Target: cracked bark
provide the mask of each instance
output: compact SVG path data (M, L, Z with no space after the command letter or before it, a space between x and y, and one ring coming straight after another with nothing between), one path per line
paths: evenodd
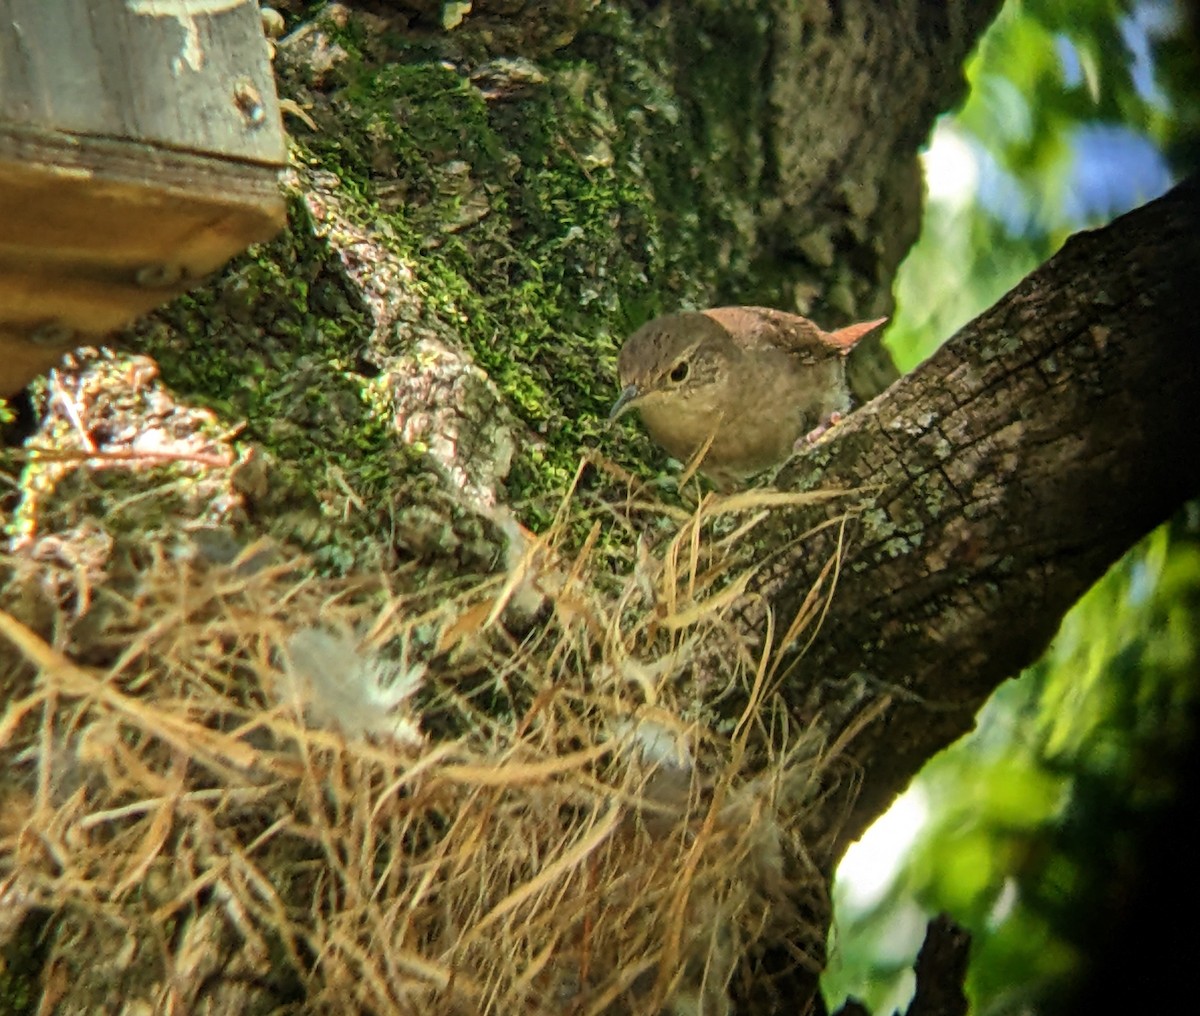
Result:
M1138 539L1200 489L1194 406L1200 375L1196 281L1200 276L1200 180L1191 179L1164 197L1100 230L1078 234L1056 256L955 336L927 362L838 427L831 438L779 475L782 488L870 488L850 497L838 579L818 638L806 653L788 658L789 694L803 717L821 717L835 736L863 717L872 717L850 748L862 771L861 791L839 836L837 855L881 812L928 758L971 728L976 710L997 685L1039 657L1071 604ZM790 619L835 547L835 527L785 553L759 576L754 589L780 618ZM825 507L781 519L773 536L780 546L831 515ZM742 617L750 631L761 631L763 608L752 604Z
M1126 548L1198 487L1194 428L1188 407L1197 388L1195 287L1200 219L1195 184L1103 231L1083 236L881 399L857 412L779 480L795 487L879 485L854 499L839 581L817 642L791 657L790 694L801 716L820 716L833 735L880 710L850 747L862 770L862 793L839 838L842 846L875 817L929 756L970 727L976 710L996 684L1038 656L1070 603ZM646 40L663 38L680 86L618 99L629 82L597 78L594 107L612 101L611 136L636 130L630 107L650 126L617 171L642 186L695 188L702 256L684 272L660 258L652 284L671 298L794 306L828 324L886 311L893 272L918 228L920 185L915 153L934 116L962 93L961 61L998 3L946 6L912 3L884 14L848 5L646 5ZM377 237L333 206L329 244L369 310L371 343L410 401L397 400L397 430L430 446L430 461L460 483L469 501L489 503L498 485L483 457L508 449L511 425L494 411L506 396L479 383L467 357L439 358L455 324L426 332L428 309L417 307L410 266ZM782 554L755 586L780 618L790 618L832 550L831 535ZM405 507L430 521L397 526L406 553L448 557L442 502ZM302 397L315 370L305 369L293 396L274 400L291 427L310 427L321 401ZM628 243L580 260L579 274L606 291ZM584 34L571 58L605 68L608 37ZM784 547L824 515L810 513L779 521L772 545ZM427 392L461 400L436 415L417 416ZM813 984L779 1002L744 1011L795 1011ZM574 410L551 389L549 424ZM502 422L498 433L459 425L460 419ZM757 634L764 619L752 601L743 620ZM548 363L568 363L566 344L542 354ZM449 177L460 152L434 153ZM734 102L696 102L690 96L728 93ZM641 164L688 173L645 175ZM571 320L561 328L571 344L579 341ZM818 820L834 825L835 801ZM270 353L282 358L291 338Z

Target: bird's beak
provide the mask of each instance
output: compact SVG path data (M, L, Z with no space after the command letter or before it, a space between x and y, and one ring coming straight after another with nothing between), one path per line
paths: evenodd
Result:
M633 403L643 394L640 388L635 384L631 384L624 387L612 407L608 418L609 422L615 421Z

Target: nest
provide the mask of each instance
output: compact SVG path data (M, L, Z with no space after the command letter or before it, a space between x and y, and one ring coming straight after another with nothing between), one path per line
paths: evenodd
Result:
M648 503L584 507L570 498L550 532L536 538L508 520L509 554L500 574L427 587L386 574L320 578L303 556L260 542L226 560L197 537L168 543L115 536L103 575L23 551L8 558L0 601L0 681L8 705L0 718L0 762L8 775L0 792L0 941L32 943L30 995L55 1012L727 1013L764 942L791 941L794 964L820 969L828 914L822 846L804 842L804 822L841 781L834 750L795 724L779 695L771 644L805 638L821 616L815 596L781 639L747 640L733 616L754 567L754 528L800 498L762 492L706 499L692 513Z

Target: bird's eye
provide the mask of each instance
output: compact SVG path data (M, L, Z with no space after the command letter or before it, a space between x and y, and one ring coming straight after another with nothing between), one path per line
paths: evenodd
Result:
M686 379L689 372L689 364L685 361L680 361L671 371L669 376L672 381L678 383Z

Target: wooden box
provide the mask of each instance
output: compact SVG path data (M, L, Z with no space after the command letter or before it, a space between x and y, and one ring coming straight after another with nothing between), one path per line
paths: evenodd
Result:
M268 52L256 0L0 0L0 395L13 393L74 346L94 342L202 279L253 242L271 237L284 223L285 208L277 179L287 155Z

